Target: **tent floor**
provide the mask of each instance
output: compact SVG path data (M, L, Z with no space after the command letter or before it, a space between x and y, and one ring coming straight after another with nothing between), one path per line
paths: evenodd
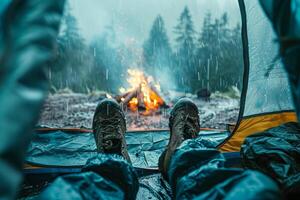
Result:
M26 160L28 164L35 166L48 167L79 167L85 165L87 160L97 154L93 135L90 130L76 129L39 129L36 133L31 143L28 151ZM126 140L130 157L134 167L141 168L157 168L158 164L158 159L168 143L169 137L169 130L158 130L156 131L149 131L127 132L126 135ZM202 130L199 134L202 138L206 138L216 142L222 142L228 135L228 133L223 131L207 130Z
M90 130L70 129L42 129L37 131L28 151L27 160L28 167L24 168L25 176L25 181L21 193L22 199L29 199L54 180L58 176L65 174L80 172L81 167L85 164L88 159L96 154L96 147L94 141L93 135ZM136 168L140 178L140 188L137 199L171 199L171 191L169 185L161 176L158 172L157 167L158 159L168 142L169 134L168 130L162 130L158 131L149 131L129 132L125 135L128 146L128 150L134 167ZM211 130L204 130L200 132L201 137L205 137L215 141L220 142L226 138L229 133Z

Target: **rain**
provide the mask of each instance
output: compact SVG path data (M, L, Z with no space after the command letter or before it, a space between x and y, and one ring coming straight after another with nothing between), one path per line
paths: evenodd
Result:
M136 101L138 109L134 111L127 106L128 102L119 101L127 117L128 128L133 130L156 129L168 128L168 119L171 108L180 97L187 97L193 100L199 108L199 113L203 127L210 128L225 129L227 124L235 123L239 114L240 91L242 86L243 64L240 17L238 3L234 0L226 1L226 6L218 0L206 1L202 0L192 1L192 0L176 2L169 0L163 2L153 1L145 1L141 3L136 0L129 0L125 5L121 0L84 2L77 0L69 0L65 9L58 41L57 56L52 62L48 74L51 86L51 92L44 106L39 123L40 126L61 127L91 127L91 117L97 104L106 97L118 99L119 96L125 95L133 91L124 89L129 87L128 79L131 77L127 70L139 70L156 83L160 90L155 92L164 102L165 107L150 109L149 104L156 104L157 100L150 97L149 102L143 102L142 98L138 96ZM65 103L58 107L61 101ZM145 92L141 96L148 96Z
M88 199L194 199L211 197L216 199L227 198L237 199L247 195L247 199L288 199L298 195L300 167L297 159L300 155L299 143L300 95L298 62L300 19L300 6L299 1L205 0L150 0L111 0L107 1L91 0L86 1L78 0L3 0L0 4L1 27L0 36L0 54L2 85L0 121L2 154L0 172L3 182L1 186L4 199L63 199L77 197Z

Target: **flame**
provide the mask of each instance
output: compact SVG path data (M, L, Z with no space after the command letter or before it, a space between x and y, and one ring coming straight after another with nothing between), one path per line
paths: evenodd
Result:
M128 105L129 109L133 111L137 111L139 106L142 105L144 106L146 110L145 113L149 113L156 110L162 105L164 104L164 102L162 98L156 93L160 91L160 87L159 83L155 83L153 77L151 76L146 76L143 71L136 69L128 69L128 73L129 77L127 80L129 87L127 90L124 88L120 88L120 92L122 93L131 92L137 90L137 96L132 98L128 103Z
M132 98L129 102L128 104L130 109L133 111L137 111L138 107L138 99L136 98Z

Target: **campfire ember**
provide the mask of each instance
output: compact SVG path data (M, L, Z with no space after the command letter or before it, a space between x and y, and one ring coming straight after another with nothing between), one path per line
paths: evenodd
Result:
M127 80L129 87L128 89L120 88L121 95L116 97L117 101L123 104L124 107L128 107L132 111L143 111L143 115L148 115L156 111L161 107L165 107L167 106L164 100L159 94L161 92L160 85L154 81L153 76L146 76L144 72L136 69L129 69L128 72L129 77Z

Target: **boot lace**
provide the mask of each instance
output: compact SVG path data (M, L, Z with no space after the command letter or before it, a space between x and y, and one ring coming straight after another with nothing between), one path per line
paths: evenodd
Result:
M121 121L120 116L116 115L115 115L109 118L105 118L99 117L96 119L97 129L99 132L103 137L102 145L105 151L106 150L112 150L120 147L122 135L121 130Z
M179 129L182 130L184 139L188 139L197 137L197 134L200 129L199 122L197 117L193 117L189 115L181 115L178 120L177 119L174 125Z

